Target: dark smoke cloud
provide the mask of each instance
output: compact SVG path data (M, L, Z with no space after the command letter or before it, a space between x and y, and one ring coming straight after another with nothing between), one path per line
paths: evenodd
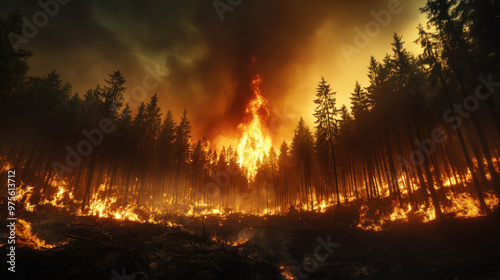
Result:
M352 43L354 26L364 26L369 19L369 10L379 10L385 7L390 0L362 0L340 1L313 0L307 1L291 0L285 1L245 0L232 11L224 13L224 21L220 21L212 1L189 0L175 1L135 1L131 0L91 1L73 1L61 7L59 13L24 47L33 50L35 55L31 61L32 73L42 74L55 68L62 74L63 79L72 83L75 91L81 93L103 81L107 73L119 69L126 74L128 90L143 83L147 65L153 68L157 65L169 69L170 74L160 86L149 92L159 94L163 110L172 109L177 115L186 107L193 125L194 136L198 138L204 135L211 139L220 134L232 135L243 116L244 108L251 95L248 84L252 75L257 72L264 78L263 93L271 105L283 104L286 100L293 105L292 111L304 114L301 109L305 100L312 100L314 92L314 83L307 93L292 96L288 94L297 90L297 84L302 84L300 73L324 57L332 60L343 59L338 44L343 41ZM9 1L2 1L2 16L17 8L29 19L41 8L33 1ZM413 1L411 11L406 11L404 16L394 17L391 26L401 26L412 22L418 14L415 8L419 6ZM328 30L328 48L318 48L318 31L328 22L332 28ZM393 34L393 27L382 30L386 34ZM408 0L401 0L402 5L410 5ZM357 76L366 76L363 71Z

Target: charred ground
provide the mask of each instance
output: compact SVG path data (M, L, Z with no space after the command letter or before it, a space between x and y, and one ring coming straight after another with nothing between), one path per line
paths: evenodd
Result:
M62 213L49 206L39 212L26 212L23 218L32 223L33 232L51 245L65 241L69 243L50 249L44 250L22 246L18 248L17 279L126 279L124 275L138 279L282 279L282 272L287 271L298 279L500 279L500 221L498 213L473 219L459 219L425 223L394 223L386 230L378 232L361 230L349 221L355 220L358 213L353 207L337 209L338 225L333 225L333 210L322 214L297 212L284 216L257 216L234 214L222 218L213 216L198 218L168 217L181 225L153 224L99 218L90 216L82 217ZM311 263L303 265L318 245L318 238L339 244L327 258L314 267ZM245 240L241 244L233 245L239 239ZM5 244L1 249L6 253Z

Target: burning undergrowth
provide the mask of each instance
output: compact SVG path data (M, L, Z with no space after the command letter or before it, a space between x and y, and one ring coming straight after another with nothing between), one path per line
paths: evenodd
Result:
M40 238L37 234L33 232L31 223L23 219L18 219L16 227L16 238L17 244L23 247L27 247L38 250L45 250L55 248L59 246L64 245L68 243L67 241L63 241L53 244L48 244L45 240Z
M190 269L194 266L218 279L229 279L242 271L247 275L254 275L254 269L269 279L284 277L288 279L300 279L293 267L314 251L316 237L334 233L335 241L340 241L347 248L351 245L345 241L345 236L357 240L373 238L374 231L385 230L381 233L394 234L393 225L397 224L403 227L423 227L433 220L431 206L413 211L410 203L401 207L396 199L390 203L389 198L367 201L351 201L349 206L341 206L320 208L315 212L299 208L282 215L255 215L238 212L229 213L222 209L208 211L202 206L197 208L186 206L177 211L155 208L118 208L119 203L115 200L98 199L88 213L81 212L78 202L73 203L71 191L66 191L67 185L51 182L51 188L47 188L38 196L29 185L21 185L18 191L18 199L23 208L20 214L24 220L32 223L20 249L26 256L40 259L34 268L20 268L30 272L43 273L45 260L57 261L58 258L82 263L72 271L63 271L64 275L73 276L86 273L84 267L98 266L103 279L110 279L112 270L120 271L123 266L138 279L147 279L154 276L163 277L165 272L176 270L173 279L180 279L184 276L197 277ZM346 279L372 279L378 273L371 264L372 255L366 256L362 264L356 260L344 260L349 253L340 247L327 262L321 263L310 277L334 275L340 275ZM445 192L449 201L441 206L448 217L480 217L486 214L478 210L478 202L466 192L455 196ZM491 210L499 203L495 195L487 194L486 201ZM80 251L76 256L68 256ZM93 258L100 261L87 261ZM339 226L334 226L334 219ZM356 222L361 215L360 223Z
M83 212L80 207L81 201L75 200L73 194L65 181L52 180L48 188L43 189L38 193L34 192L34 186L21 184L17 192L16 199L25 211L32 212L46 206L52 207L79 216L95 216L101 218L111 218L119 220L153 223L162 223L166 221L171 225L178 224L186 224L189 218L204 219L208 217L214 217L220 223L224 223L228 216L235 214L263 217L276 215L283 217L283 213L266 209L255 211L236 211L228 208L214 207L202 202L174 206L166 200L163 207L149 206L138 206L134 204L125 204L114 197L105 195L105 189L104 185L96 192L91 201L89 211ZM351 201L352 205L348 208L359 209L359 222L357 226L363 229L379 231L387 228L392 223L422 222L426 223L436 219L435 210L432 204L425 205L413 203L407 198L401 201L391 197L387 197L380 200L365 201L361 200ZM471 218L483 216L497 209L499 204L499 199L493 192L485 192L485 200L487 208L481 211L479 201L468 193L455 193L448 191L443 193L445 203L440 204L443 212L447 217L466 218ZM290 209L289 215L295 211L313 214L320 214L329 211L335 213L335 207L333 202L326 202L321 203L315 202L314 211L307 211L307 208Z
M49 186L37 193L32 185L21 184L17 191L16 200L24 212L37 212L52 208L57 211L64 212L77 216L91 216L99 219L108 218L124 221L138 222L182 227L194 234L207 237L224 244L236 246L246 243L251 240L260 244L258 245L276 252L287 246L275 246L282 243L287 237L282 237L278 243L268 244L267 240L273 240L267 235L263 238L263 234L255 229L244 231L241 226L242 220L250 229L252 224L257 225L262 221L280 219L284 219L284 215L277 212L267 211L249 212L232 210L219 207L211 208L207 204L199 203L195 205L184 205L174 208L167 202L164 207L144 206L136 206L132 204L124 204L114 197L106 197L104 185L96 193L91 201L89 211L83 213L80 207L81 201L75 200L74 196L66 182L52 180ZM412 203L408 199L404 199L401 205L397 199L387 197L380 200L362 201L363 200L352 201L349 207L338 206L335 208L333 202L329 203L317 204L314 211L306 211L302 208L292 209L285 216L293 217L290 223L298 228L309 228L309 223L323 215L326 219L337 220L344 226L356 226L362 229L378 231L388 229L393 223L426 223L436 219L435 212L432 204L422 205ZM478 200L473 197L468 193L461 193L455 194L450 191L444 193L446 203L442 203L441 207L446 217L461 218L472 218L486 215L488 211L493 211L498 208L499 201L497 196L490 192L485 193L485 200L488 207L487 211L481 211ZM220 234L220 230L211 231L204 228L204 224L226 229L234 227L239 230L233 230L226 236ZM35 241L40 248L44 248L43 240ZM359 213L357 218L354 213Z
M398 200L392 200L392 203L386 203L390 198L384 198L385 202L379 201L373 201L360 205L359 212L359 222L356 227L368 230L380 231L389 228L392 223L427 223L436 220L435 210L433 204L423 205L408 202L400 204ZM485 193L485 200L487 209L481 210L479 200L473 197L468 193L460 193L456 194L450 191L445 193L446 199L446 203L441 203L440 206L445 217L454 218L474 218L483 216L498 209L499 203L498 197L491 191Z
M209 239L190 234L179 227L162 224L146 224L137 222L87 216L76 216L61 212L50 211L47 207L43 212L25 213L26 220L21 220L23 237L19 239L22 243L18 250L18 259L32 260L28 262L20 262L17 272L19 277L30 277L34 275L54 275L53 264L58 264L57 275L54 279L112 279L117 271L121 277L124 269L127 276L137 279L236 279L243 273L250 279L279 279L279 271L275 266L244 247L218 242L214 242ZM33 233L36 229L52 240L65 240L51 245L37 237L43 234ZM23 235L28 232L31 236ZM26 221L30 219L32 224Z

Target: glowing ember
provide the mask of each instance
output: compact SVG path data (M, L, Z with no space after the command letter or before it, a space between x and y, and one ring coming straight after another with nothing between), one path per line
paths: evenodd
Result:
M492 211L496 210L499 206L500 200L493 192L494 191L488 191L490 192L486 192L485 202L490 211Z
M220 239L222 240L218 240L216 236L214 236L213 238L212 236L212 241L224 244L229 246L236 247L244 244L248 242L250 240L247 238L239 239L235 241L227 241Z
M62 245L67 244L67 242L63 242L56 244L46 244L45 240L40 239L37 235L32 232L31 223L28 222L22 219L18 219L17 223L21 227L16 227L18 243L27 247L40 250L51 249Z
M272 146L270 137L263 132L265 126L264 123L265 118L268 117L269 113L267 109L267 101L261 94L260 85L263 79L258 75L255 76L250 85L253 92L253 97L246 109L246 113L251 117L250 121L239 125L238 127L243 133L238 145L238 162L241 167L246 169L248 178L253 179L257 173L258 164L268 152Z
M365 230L381 231L382 230L382 226L380 221L378 222L373 219L369 218L369 207L365 205L361 205L361 207L359 211L360 215L359 220L357 227L361 228ZM378 215L378 209L377 211L376 215L377 213Z
M19 188L16 193L15 201L16 201L20 202L24 197L24 209L31 212L34 211L36 205L32 205L30 202L33 192L33 187L29 185L27 187L23 188Z
M13 166L8 163L5 163L3 167L2 167L0 172L3 173L4 171L13 169ZM0 160L2 159L0 156Z

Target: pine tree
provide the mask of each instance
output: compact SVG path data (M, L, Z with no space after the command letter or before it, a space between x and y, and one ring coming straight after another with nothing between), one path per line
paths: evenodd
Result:
M355 119L358 119L363 117L369 110L371 104L371 100L370 100L367 92L361 88L361 86L358 81L356 81L354 90L355 91L351 93L350 101L351 99L351 107L352 113Z
M189 159L190 147L190 138L191 128L189 120L187 118L187 113L186 109L185 109L181 118L181 121L177 127L176 131L176 135L174 143L175 150L177 163L175 179L174 188L174 195L175 203L177 203L179 194L179 182L180 178L181 170L185 165Z
M298 169L302 171L303 175L304 185L304 191L306 203L309 209L309 202L313 203L312 195L311 174L313 162L314 148L314 139L311 133L309 127L305 123L302 117L301 117L297 126L295 130L294 135L291 146L292 156L295 162ZM311 210L314 207L311 203Z
M330 147L330 152L332 159L333 172L335 180L335 189L337 204L340 204L340 199L338 182L337 165L335 155L334 139L336 132L336 122L335 117L337 114L335 92L331 92L330 85L325 81L324 77L322 77L317 89L315 103L317 106L314 115L316 118L317 130L320 135L323 135L322 140L327 142Z
M22 38L23 34L22 30L23 24L22 19L22 15L19 11L15 11L8 15L6 19L1 18L0 21L0 101L8 95L18 92L23 84L26 80L29 67L27 61L28 58L32 56L32 52L24 49L19 49L18 44ZM4 104L2 101L0 104Z

